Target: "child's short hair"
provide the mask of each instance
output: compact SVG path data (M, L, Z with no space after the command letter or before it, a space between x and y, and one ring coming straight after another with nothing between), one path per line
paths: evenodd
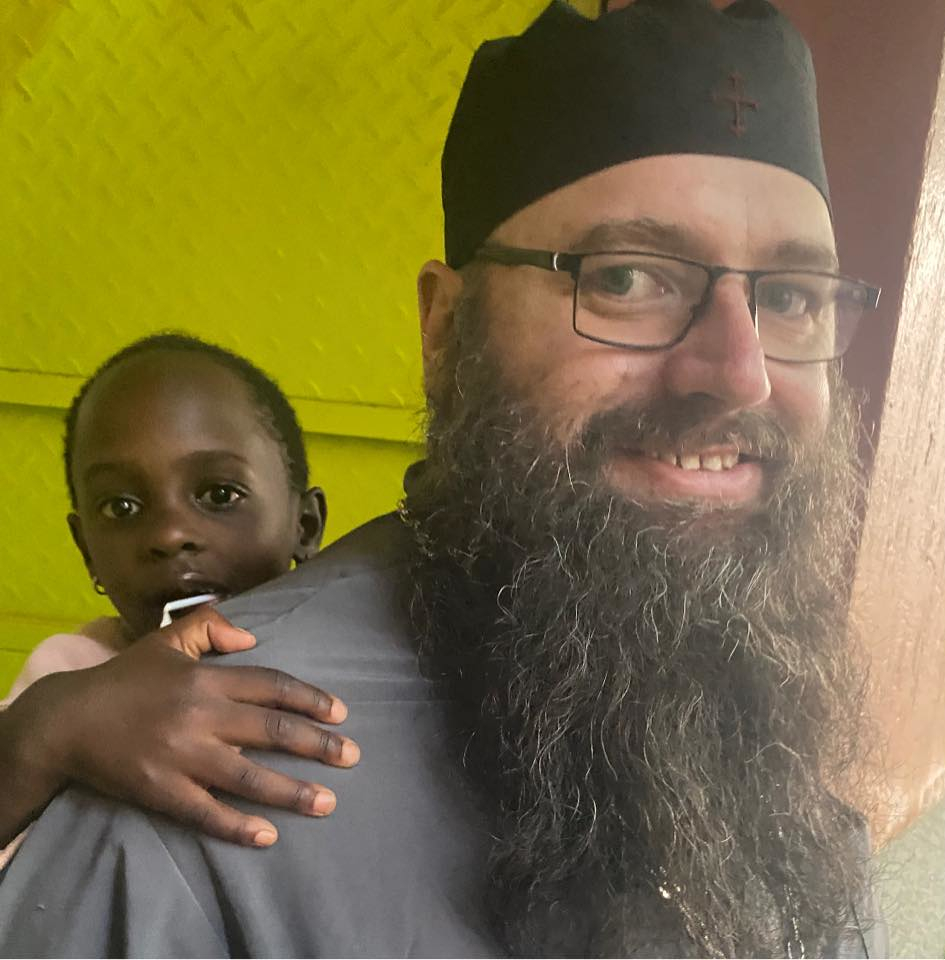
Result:
M128 358L152 352L174 352L197 353L208 357L237 374L249 389L260 416L261 423L281 448L291 486L299 494L308 488L308 469L302 434L295 411L282 391L271 378L247 359L222 347L182 333L167 332L145 337L130 344L107 359L83 384L71 403L66 418L64 441L64 461L66 480L72 505L76 507L76 494L71 472L77 418L82 401L96 381L107 371L117 366Z

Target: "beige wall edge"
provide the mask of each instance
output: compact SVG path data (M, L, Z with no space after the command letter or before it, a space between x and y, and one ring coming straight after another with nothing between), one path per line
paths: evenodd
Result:
M945 325L941 322L945 300L945 68L939 74L937 95L926 147L926 161L905 268L904 291L853 592L852 618L872 654L871 707L883 742L881 756L890 788L873 826L880 841L898 832L945 794Z

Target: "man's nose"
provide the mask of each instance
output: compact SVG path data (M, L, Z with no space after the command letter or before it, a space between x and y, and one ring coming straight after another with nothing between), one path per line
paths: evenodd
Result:
M678 396L706 395L715 398L726 412L750 408L766 402L771 393L766 360L757 332L750 303L750 285L747 277L734 273L719 277L684 339L668 352L666 369L667 385L670 392Z
M204 540L195 521L186 510L179 507L166 506L154 512L148 535L147 546L149 553L155 557L171 557L181 553L198 553L204 549Z

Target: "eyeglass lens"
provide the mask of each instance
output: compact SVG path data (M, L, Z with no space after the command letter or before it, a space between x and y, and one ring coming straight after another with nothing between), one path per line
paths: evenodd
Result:
M577 281L574 324L577 332L597 340L633 347L658 347L672 344L683 334L706 295L712 277L707 267L653 255L596 254L583 257ZM758 333L764 351L770 358L800 361L826 360L841 355L848 347L866 308L867 295L862 285L841 278L801 272L767 273L757 279L755 290Z

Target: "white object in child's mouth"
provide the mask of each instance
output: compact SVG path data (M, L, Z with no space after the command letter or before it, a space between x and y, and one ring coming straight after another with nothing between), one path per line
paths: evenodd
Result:
M182 613L192 608L219 599L217 594L207 593L171 601L165 604L160 627L167 626L184 614Z

